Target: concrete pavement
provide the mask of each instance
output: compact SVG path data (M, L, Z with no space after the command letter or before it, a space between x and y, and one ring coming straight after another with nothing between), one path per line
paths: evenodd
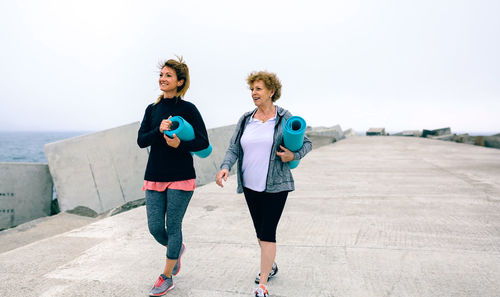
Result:
M312 151L293 172L296 182L296 191L290 194L278 231L278 255L279 275L269 283L271 296L279 297L386 296L500 296L500 150L420 138L390 137L353 137ZM15 249L0 253L0 296L146 296L163 267L165 252L148 233L144 206L133 210L89 224L65 233L39 240ZM183 259L181 273L173 279L177 287L165 296L216 297L252 296L253 280L258 270L259 252L250 218L242 195L235 194L236 178L232 175L223 190L212 183L197 189L185 217L183 231L187 249Z

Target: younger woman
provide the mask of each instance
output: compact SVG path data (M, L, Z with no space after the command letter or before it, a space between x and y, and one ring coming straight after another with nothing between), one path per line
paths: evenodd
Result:
M183 100L190 83L188 66L179 56L177 60L171 59L162 64L159 80L159 86L162 93L156 101L147 107L138 134L137 144L142 148L150 147L149 157L146 169L143 190L145 190L148 227L150 232L157 242L166 247L166 260L163 272L158 278L150 292L150 296L160 296L174 288L172 275L177 275L181 267L181 256L185 249L182 237L182 221L188 205L195 189L195 173L191 151L197 151L207 148L209 144L207 132L202 117L194 104ZM163 132L171 129L172 122L168 119L173 116L180 116L192 125L195 133L195 139L190 141L181 141L174 133L173 138L167 137Z

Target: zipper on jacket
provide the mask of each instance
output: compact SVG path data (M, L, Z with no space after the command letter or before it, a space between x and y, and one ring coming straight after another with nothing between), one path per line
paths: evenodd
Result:
M247 120L248 116L246 116L243 120L239 128L238 134L233 144L236 144L241 137Z
M237 177L239 180L239 185L240 183L242 188L243 186L243 178L242 173L240 177L240 173L242 170L242 163L241 165L243 158L243 150L240 143L238 146L238 158L237 163L238 161L237 168ZM241 139L243 132L244 128L245 128L248 117L252 115L250 114L244 118L239 128L238 134L233 144L237 144L239 139Z
M270 173L271 167L271 162L273 151L272 149L269 157L269 161L268 170L266 178L266 187L264 191L267 191L268 187L269 171ZM281 121L283 116L279 116L279 118L277 123L275 126L274 130L275 130L273 134L273 141L272 148L274 148L275 142L275 135L277 131L276 130Z

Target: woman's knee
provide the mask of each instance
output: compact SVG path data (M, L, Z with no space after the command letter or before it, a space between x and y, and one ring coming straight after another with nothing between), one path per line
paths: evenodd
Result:
M260 235L262 236L260 237L259 238L261 242L265 242L276 243L276 237L271 235L262 235L264 236Z
M259 235L257 235L260 241L263 242L267 242L276 243L276 229L262 228L256 233Z
M167 234L163 225L155 224L148 224L148 228L151 235L157 240L162 239L167 237Z

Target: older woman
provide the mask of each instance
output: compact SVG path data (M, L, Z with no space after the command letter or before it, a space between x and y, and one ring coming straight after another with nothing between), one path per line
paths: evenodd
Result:
M268 296L267 281L278 273L278 265L274 262L276 254L276 230L289 192L294 190L294 183L288 162L302 158L312 149L312 145L308 138L304 137L303 146L294 153L283 146L283 122L292 116L290 112L274 104L281 96L281 83L274 73L262 71L251 73L247 79L253 101L257 108L244 114L239 120L224 159L216 176L216 183L223 188L222 180L226 181L232 166L239 160L237 169L238 187L237 192L244 194L253 222L261 252L260 263L260 271L255 281L259 285L255 291L255 297Z

